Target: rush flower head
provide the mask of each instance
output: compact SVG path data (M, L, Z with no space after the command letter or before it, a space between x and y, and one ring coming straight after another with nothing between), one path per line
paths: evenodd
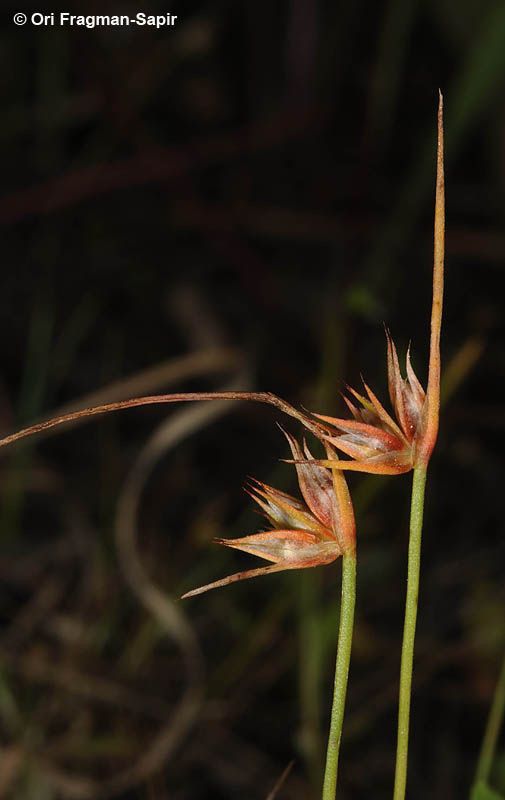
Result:
M409 348L407 352L405 378L401 372L396 347L387 330L387 360L389 395L395 418L389 414L369 387L364 383L366 397L349 388L353 400L345 398L353 419L342 419L314 414L326 427L320 438L350 457L350 460L328 459L318 462L321 466L372 473L395 474L406 472L418 466L427 466L437 438L440 400L440 338L443 291L445 211L443 148L443 99L439 96L437 170L434 232L433 299L432 303L430 349L428 384L425 392L412 367Z
M364 383L366 397L349 386L348 390L353 399L343 397L354 419L344 419L315 414L318 419L327 424L326 433L321 437L353 460L339 461L334 465L340 468L373 473L396 474L409 471L414 465L416 444L422 436L424 423L423 409L426 399L425 392L412 368L409 349L406 360L406 377L402 377L397 352L393 341L387 331L387 358L389 395L395 416L395 420L385 409L368 385Z
M217 543L252 554L269 561L270 565L236 573L186 593L183 598L200 594L212 589L265 574L287 570L314 567L331 563L344 553L353 551L355 546L355 527L353 511L345 479L340 471L330 472L317 464L305 443L303 447L289 434L285 433L295 459L300 462L296 465L299 485L303 501L254 479L246 490L260 508L273 529L236 539L215 539ZM335 457L329 448L328 456Z

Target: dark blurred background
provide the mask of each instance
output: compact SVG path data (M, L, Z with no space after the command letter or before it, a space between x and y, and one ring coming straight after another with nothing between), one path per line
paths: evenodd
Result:
M403 356L410 340L416 372L425 380L430 306L437 90L442 86L446 98L447 274L443 338L444 404L440 441L429 474L413 706L409 798L467 798L505 645L503 500L504 376L505 4L488 0L356 2L294 0L259 2L86 3L86 10L69 0L65 10L78 13L176 13L176 25L164 29L15 26L11 18L21 5L3 6L1 34L2 283L0 329L0 426L4 433L63 409L153 392L227 388L262 388L319 411L343 413L340 389L364 376L384 400L386 393L384 321L390 326ZM262 578L181 603L179 594L255 561L211 544L212 537L254 533L262 524L241 487L249 474L293 493L296 483L274 410L246 403L136 409L53 433L1 453L0 796L17 800L118 797L124 800L266 799L288 764L295 762L277 798L318 798L334 664L341 565ZM341 800L391 797L395 746L396 703L405 583L410 478L351 477L359 530L359 597L340 777ZM492 786L505 792L504 745L495 759Z

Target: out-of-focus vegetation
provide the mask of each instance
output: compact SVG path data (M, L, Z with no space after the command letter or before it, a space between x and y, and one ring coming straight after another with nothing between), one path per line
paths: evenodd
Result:
M170 4L179 21L173 29L16 28L5 7L1 16L2 291L0 325L0 425L5 432L100 393L104 400L171 388L258 387L323 411L343 410L339 391L362 373L385 394L385 343L379 325L386 320L403 350L411 339L415 370L425 377L431 269L435 115L439 85L446 100L447 286L443 339L446 397L439 444L432 466L425 528L410 762L410 800L468 798L485 724L505 646L505 542L501 494L505 479L503 390L504 378L505 6L499 2L316 2L296 0L270 4L214 1ZM249 474L291 491L295 480L272 410L247 405L135 410L33 441L1 453L0 796L20 800L104 797L185 800L266 798L291 760L295 762L277 796L302 800L318 797L333 670L339 569L271 576L179 604L177 596L250 560L211 546L212 537L253 533L259 523L241 486ZM359 568L356 632L340 772L341 798L391 797L397 689L405 583L409 476L384 479L352 477L358 524ZM505 754L502 737L492 771L492 789L505 793ZM117 4L88 2L86 13L117 13ZM145 11L166 12L155 0ZM124 13L140 10L123 2Z

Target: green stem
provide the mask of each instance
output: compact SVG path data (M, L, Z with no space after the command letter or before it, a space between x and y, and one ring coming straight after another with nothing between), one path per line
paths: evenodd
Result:
M408 757L409 729L412 677L419 586L421 551L421 545L426 477L426 467L416 467L413 473L410 524L407 589L401 662L396 763L395 775L394 800L404 800L406 789Z
M505 713L505 659L504 659L495 692L491 708L486 725L486 728L477 766L475 778L475 785L480 781L484 782L488 782L490 772L495 752L499 734Z
M356 552L343 554L342 565L342 593L337 655L334 684L334 691L327 751L322 800L334 800L336 792L339 753L342 731L353 632L356 591Z

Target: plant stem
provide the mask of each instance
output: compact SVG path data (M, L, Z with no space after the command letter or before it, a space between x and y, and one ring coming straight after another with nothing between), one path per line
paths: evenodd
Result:
M334 691L327 751L322 800L334 800L336 792L339 753L342 731L353 632L356 591L356 552L352 551L343 555L342 564L342 588L338 644L334 684Z
M408 757L409 728L413 663L418 600L420 569L421 545L426 477L426 467L415 467L413 474L410 522L407 588L401 662L399 700L397 746L394 794L394 800L404 800L406 789Z
M505 713L505 659L504 659L495 692L492 704L486 724L486 728L477 766L475 778L475 784L480 781L484 782L488 781L492 763L500 730Z

